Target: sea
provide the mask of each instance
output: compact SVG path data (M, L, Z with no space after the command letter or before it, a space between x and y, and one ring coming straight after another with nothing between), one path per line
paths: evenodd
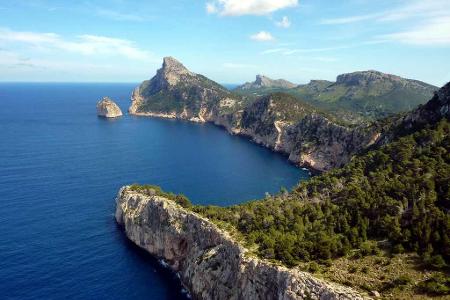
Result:
M259 146L242 137L230 135L223 129L211 124L199 124L183 121L129 116L113 119L98 118L96 114L96 102L108 95L126 112L129 105L131 92L137 83L0 83L0 299L184 299L188 297L174 274L151 256L128 241L120 227L116 225L114 217L116 195L121 186L134 183L159 184L164 190L187 195L193 203L226 206L262 198L268 193L275 194L283 187L290 189L300 181L309 179L309 173L289 163L286 157Z

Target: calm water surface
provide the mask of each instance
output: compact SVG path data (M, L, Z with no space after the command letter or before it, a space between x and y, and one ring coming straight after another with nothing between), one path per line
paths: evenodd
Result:
M242 138L228 135L224 130L211 125L202 125L185 122L127 116L114 120L96 118L95 105L97 100L106 95L112 97L126 112L134 84L5 84L0 86L0 299L181 299L185 297L174 275L162 267L151 257L129 243L114 221L114 198L121 185L133 183L150 183L160 185L166 190L185 193L194 203L228 205L262 197L266 192L275 193L282 186L290 188L300 180L309 178L307 172L297 168L287 162L285 157L273 153Z

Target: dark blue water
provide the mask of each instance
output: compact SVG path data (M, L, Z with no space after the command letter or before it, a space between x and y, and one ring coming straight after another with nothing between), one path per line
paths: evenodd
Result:
M0 299L170 299L183 298L181 288L172 274L163 268L152 258L129 243L113 220L114 198L121 185L138 182L161 185L165 190L185 193L194 203L227 205L265 196L265 192L275 193L282 186L291 187L300 179L308 178L307 173L289 164L285 158L239 137L228 135L224 130L211 125L199 125L186 122L126 116L115 121L96 118L95 103L101 97L107 95L116 100L125 112L133 84L0 84Z

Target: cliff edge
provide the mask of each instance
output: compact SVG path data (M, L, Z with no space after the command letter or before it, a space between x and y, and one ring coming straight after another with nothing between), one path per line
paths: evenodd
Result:
M365 297L352 289L323 281L297 269L289 269L285 267L276 265L250 255L246 249L233 240L227 232L223 231L211 222L195 213L185 209L173 201L153 193L144 194L133 190L129 185L121 188L117 196L115 217L118 223L122 225L127 236L130 240L153 255L165 260L173 271L178 273L182 282L190 291L193 299L365 299Z

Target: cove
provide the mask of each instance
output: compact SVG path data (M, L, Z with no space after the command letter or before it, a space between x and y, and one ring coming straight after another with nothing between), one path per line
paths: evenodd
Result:
M225 130L210 124L201 125L188 122L128 116L113 120L97 118L94 105L102 96L109 96L116 101L125 113L129 105L130 93L137 84L66 84L0 83L0 267L0 295L6 298L21 299L101 298L118 299L173 299L185 297L176 278L154 259L130 244L113 220L114 198L120 186L133 183L147 183L159 185L165 190L186 194L195 204L231 205L264 197L265 192L276 193L283 186L288 188L309 177L308 172L289 164L286 158L241 137L229 135Z

